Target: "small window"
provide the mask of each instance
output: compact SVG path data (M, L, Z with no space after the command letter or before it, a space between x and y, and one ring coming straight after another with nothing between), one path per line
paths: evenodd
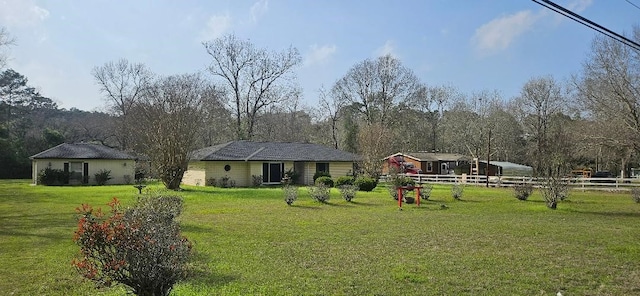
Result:
M432 162L428 162L426 163L427 165L426 171L428 172L432 172L433 170L432 166Z
M329 173L329 163L316 163L316 172L324 172Z
M224 166L224 170L228 172L228 170L229 172L231 168L230 165L228 165L228 164Z

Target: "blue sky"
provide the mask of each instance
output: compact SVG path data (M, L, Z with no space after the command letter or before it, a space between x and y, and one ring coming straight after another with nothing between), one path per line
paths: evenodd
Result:
M397 57L427 85L453 85L468 94L484 90L498 90L506 100L517 96L523 84L533 76L552 75L560 81L580 71L582 62L586 59L595 32L573 21L558 15L529 0L445 0L351 1L337 0L315 1L292 0L126 1L88 0L0 0L0 26L5 26L17 41L10 51L9 66L29 78L32 85L67 109L100 110L105 104L90 73L93 67L121 58L144 63L158 74L178 74L205 70L210 60L201 43L230 32L261 47L279 51L293 45L302 53L304 63L296 71L299 84L304 90L304 105L315 106L319 89L323 85L328 88L355 64L365 59L389 53ZM556 2L618 33L630 32L640 19L640 10L624 0L557 0ZM639 6L640 0L628 0Z

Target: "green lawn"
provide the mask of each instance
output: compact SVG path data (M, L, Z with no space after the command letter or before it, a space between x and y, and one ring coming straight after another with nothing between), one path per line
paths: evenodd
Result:
M448 186L435 186L431 200L418 207L406 204L401 212L383 187L369 193L359 192L353 203L346 203L335 190L328 205L312 202L303 188L293 207L286 206L281 189L229 189L184 187L185 212L181 219L185 235L193 242L197 253L193 262L195 277L175 287L173 295L477 295L555 295L560 290L565 295L640 295L640 204L634 204L628 193L575 192L554 211L546 208L537 192L526 202L513 198L510 190L466 187L462 202L453 200ZM71 240L76 224L75 208L83 203L107 208L106 203L116 195L126 204L134 200L137 190L131 186L81 187L54 187L32 186L26 181L0 181L0 295L121 295L126 292L121 288L97 290L75 272L70 263L78 249Z

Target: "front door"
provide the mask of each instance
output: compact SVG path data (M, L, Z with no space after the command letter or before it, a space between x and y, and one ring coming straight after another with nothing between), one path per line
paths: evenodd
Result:
M280 183L283 177L284 171L284 163L263 163L263 183Z
M281 163L271 163L270 166L269 178L269 182L273 183L277 183L281 181L282 179Z

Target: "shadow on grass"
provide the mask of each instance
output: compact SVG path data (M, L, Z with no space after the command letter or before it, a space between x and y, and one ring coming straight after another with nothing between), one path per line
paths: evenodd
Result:
M377 206L380 204L374 204L361 202L352 200L352 201L347 204L350 204L360 206Z
M209 268L211 259L204 254L200 253L195 253L190 263L189 272L189 277L188 282L195 285L202 285L213 288L219 286L223 286L240 278L237 276L225 274L220 274Z
M311 209L316 210L321 209L317 206L304 205L294 204L293 204L289 207L292 207L304 209Z
M582 214L596 215L600 216L609 217L621 217L636 218L640 218L640 213L638 212L618 212L620 211L612 212L606 212L590 211L586 210L570 209L564 209L565 211L570 212Z

